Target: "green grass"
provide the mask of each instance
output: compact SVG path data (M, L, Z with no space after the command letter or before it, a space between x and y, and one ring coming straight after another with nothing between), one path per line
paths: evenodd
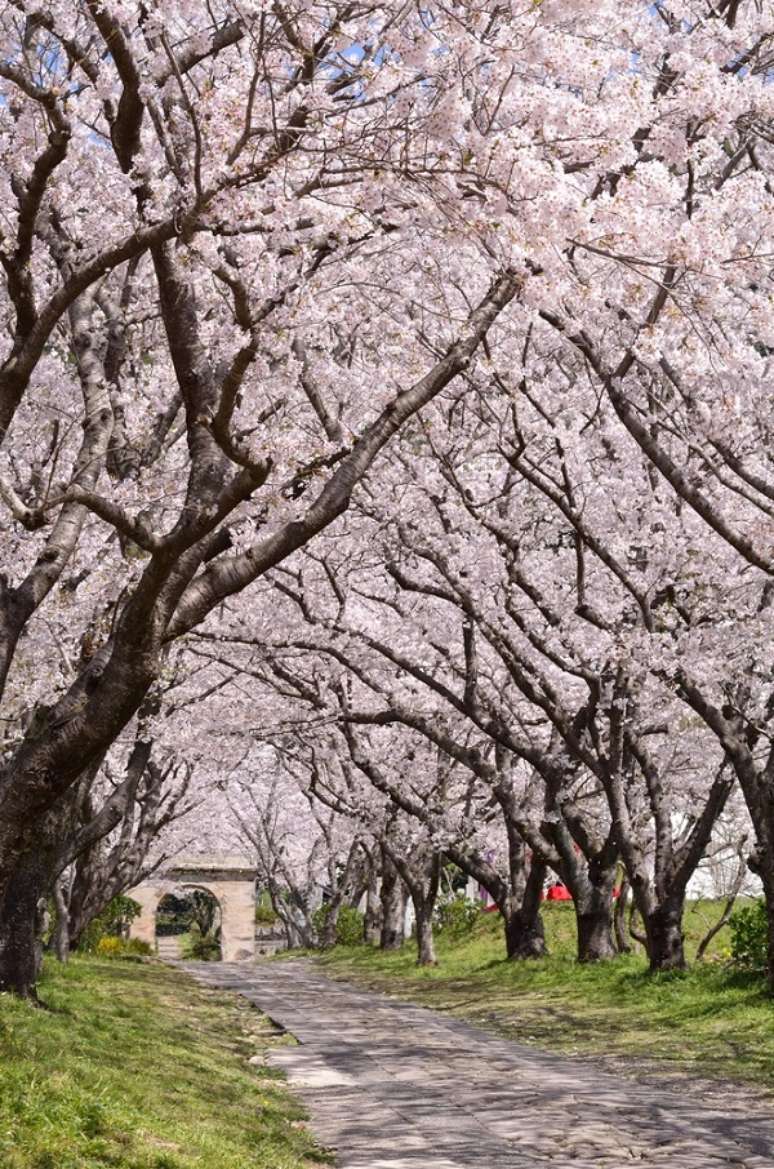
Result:
M574 923L571 905L545 906L546 929L553 956L539 961L506 962L498 915L485 915L468 938L454 943L438 938L439 964L436 968L417 968L414 944L409 942L399 953L386 954L366 946L334 949L320 959L328 973L464 1018L520 1042L578 1055L599 1057L613 1068L643 1072L686 1074L750 1081L774 1091L774 1002L766 996L762 979L732 971L726 963L728 932L719 935L711 951L712 958L682 974L650 976L642 953L622 956L608 963L580 965L573 960ZM698 941L720 909L702 901L691 906L686 917L687 951L692 957Z
M40 990L51 1011L38 1010L7 995L0 995L0 1166L4 1169L300 1169L321 1161L302 1123L303 1115L277 1073L248 1059L265 1054L278 1037L270 1022L239 996L202 988L187 976L154 963L76 957L67 968L48 966Z

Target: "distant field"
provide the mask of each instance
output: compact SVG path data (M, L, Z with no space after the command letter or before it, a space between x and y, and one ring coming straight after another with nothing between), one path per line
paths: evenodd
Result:
M67 968L49 967L40 994L52 1010L42 1011L0 994L0 1166L4 1169L221 1169L302 1169L316 1164L311 1139L300 1124L302 1113L275 1072L247 1060L262 1055L277 1038L267 1018L233 995L204 989L186 976L158 964L75 958Z
M641 951L601 964L580 966L573 959L574 928L572 906L550 903L544 910L551 957L539 961L509 962L505 959L498 914L484 915L471 936L455 943L438 938L439 964L436 968L417 968L413 943L390 955L368 947L338 948L320 958L327 972L470 1020L520 1041L570 1053L601 1057L613 1066L747 1080L774 1091L774 1002L766 996L762 979L732 971L726 961L729 940L726 929L716 938L705 961L684 974L649 976ZM720 912L721 906L705 901L692 904L685 918L689 957L693 957L698 941Z

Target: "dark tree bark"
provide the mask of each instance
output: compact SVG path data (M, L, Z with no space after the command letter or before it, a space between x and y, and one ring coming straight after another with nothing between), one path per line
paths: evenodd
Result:
M616 956L617 949L613 938L610 905L606 898L598 908L593 907L585 911L577 908L578 961L583 962L606 960Z
M576 918L577 940L577 957L579 962L587 962L607 960L616 956L617 950L613 934L613 896L618 865L617 857L614 851L606 862L592 863L583 867L582 871L566 881L573 895Z
M16 867L7 883L3 886L0 902L0 992L6 991L37 1001L36 984L38 979L41 953L39 934L40 921L39 906L46 896L50 883L51 871L46 861L51 859L44 856L38 858L30 857Z
M547 953L543 921L540 911L541 900L547 869L545 865L533 860L525 883L523 897L519 900L507 896L499 907L504 923L506 951L508 959L530 959L544 957Z
M70 840L73 829L74 801L67 798L38 821L36 847L31 847L16 863L7 882L0 885L0 991L7 990L37 1002L36 985L43 957L44 912L61 871L61 839Z
M405 918L408 893L394 863L388 853L382 849L382 879L380 896L382 916L379 945L382 950L390 951L399 950L405 941Z
M418 954L416 963L420 966L432 966L437 965L432 920L432 911L426 904L419 905L415 904L415 921L417 948Z
M662 902L644 921L651 971L666 971L684 969L686 965L684 946L684 935L682 925L685 897L684 892Z
M610 738L614 748L598 764L608 798L615 836L620 846L635 905L643 923L651 972L681 969L686 965L682 924L687 888L711 839L714 827L725 806L734 783L725 758L720 762L703 804L690 829L681 841L675 839L671 802L660 766L624 715L627 710L631 718L636 709L636 691L623 670L618 671L610 711ZM640 831L635 827L627 798L627 785L633 781L638 770L641 775L649 806L655 841L652 864Z
M415 927L418 956L417 961L420 966L437 965L435 949L433 930L433 916L440 886L442 854L432 848L419 846L410 857L399 853L388 836L383 843L383 848L390 857L411 898L415 916Z

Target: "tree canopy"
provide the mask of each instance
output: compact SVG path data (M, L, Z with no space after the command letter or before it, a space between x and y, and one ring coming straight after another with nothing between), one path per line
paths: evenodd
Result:
M34 984L38 905L63 879L114 893L139 878L159 839L196 801L225 785L237 817L264 845L289 807L313 807L286 823L304 859L328 836L395 867L421 918L440 855L467 866L500 905L512 954L540 950L539 891L547 868L561 875L575 897L582 957L611 954L611 896L623 863L656 967L681 964L680 915L687 884L728 810L744 804L752 824L751 856L772 907L770 956L774 965L774 771L771 637L774 491L771 475L772 28L766 6L749 0L470 2L450 4L52 0L10 0L0 15L0 315L0 987L28 993ZM505 860L498 870L487 840L500 833Z

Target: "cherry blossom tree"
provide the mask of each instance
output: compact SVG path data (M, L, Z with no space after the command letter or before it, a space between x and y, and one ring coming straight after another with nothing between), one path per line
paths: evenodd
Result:
M0 363L0 494L4 552L0 592L0 673L3 745L0 776L0 987L28 993L33 983L34 907L51 879L34 854L84 773L99 765L159 679L176 643L201 627L213 634L229 597L256 641L272 624L255 611L276 593L249 587L330 528L345 540L352 497L427 508L428 494L402 485L435 417L453 417L457 454L429 476L452 501L432 530L431 555L470 573L454 530L477 512L516 601L503 609L508 667L521 704L539 708L571 765L595 780L623 851L629 792L651 809L669 768L669 747L651 750L649 706L656 698L663 744L689 709L711 765L691 752L691 784L719 803L730 767L746 793L771 910L774 971L774 818L765 651L771 596L770 398L771 32L764 6L749 0L510 4L220 3L11 0L0 15L0 121L4 350ZM682 855L660 812L660 870L678 884L708 825L702 819ZM643 910L656 921L670 898L629 850ZM679 925L673 911L651 934L652 945L680 964ZM507 488L506 523L484 493Z
M664 508L644 464L615 459L593 428L569 456L545 403L530 419L528 395L516 433L508 397L499 417L497 387L487 386L476 415L479 439L472 442L470 423L454 428L448 420L461 413L461 397L428 413L428 439L415 435L411 462L395 451L393 475L403 494L403 511L423 518L391 521L377 497L368 492L356 566L346 569L354 544L323 558L312 552L307 571L275 573L273 585L291 600L309 632L284 643L304 652L327 655L379 701L369 710L346 711L347 722L382 726L399 723L424 735L490 785L520 843L554 870L575 894L582 957L613 954L610 918L618 858L622 854L645 926L654 968L683 964L681 917L685 895L731 789L728 761L686 708L668 664L692 654L708 671L716 670L718 640L726 652L731 600L737 609L735 653L743 669L758 629L757 608L762 582L748 590L752 624L729 587L738 559L720 543L717 557L696 574L690 516ZM644 521L621 508L617 462L629 477L640 473L639 499L652 501L670 521L669 557L651 541L652 509ZM380 790L396 792L374 763L374 736L353 757ZM536 800L513 772L513 758L528 764L539 794ZM703 582L700 606L683 599L698 577ZM472 745L448 720L468 725L480 738ZM593 522L578 515L581 493L587 509L594 502ZM697 624L703 629L700 654L691 649ZM540 450L541 474L525 449ZM387 569L362 566L369 554ZM583 468L593 461L596 475L590 482ZM479 399L465 389L467 409Z
M459 195L447 190L449 124L437 111L440 89L455 103L463 86L455 40L437 56L450 30L439 28L415 64L396 64L395 54L427 35L421 16L372 4L331 4L310 18L303 7L157 5L66 2L49 6L17 0L0 16L0 130L4 160L3 310L8 341L0 373L0 470L7 558L0 593L0 682L10 689L0 795L0 986L29 994L33 980L33 907L48 879L33 860L43 821L128 724L159 675L169 645L346 511L354 485L402 424L459 373L524 279L486 251L458 215L438 231L443 205ZM449 256L458 264L466 251L480 291L474 311L450 279ZM14 693L29 707L24 671L35 674L36 715L27 729L14 716ZM383 321L390 310L407 319L403 345L382 350ZM426 227L438 240L431 273L418 267L416 233ZM434 313L434 323L411 320L407 305Z

